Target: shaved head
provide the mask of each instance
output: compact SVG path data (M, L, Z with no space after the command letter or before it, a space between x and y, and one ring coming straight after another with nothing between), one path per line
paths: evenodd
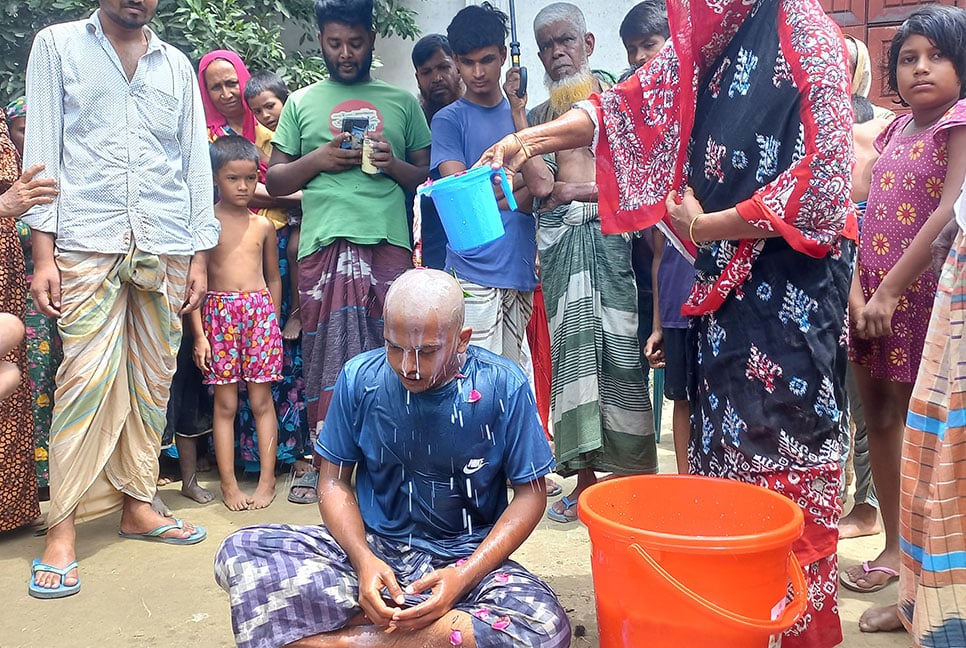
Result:
M453 379L462 365L472 330L464 327L464 305L462 288L455 278L441 271L429 269L415 269L406 272L395 280L387 293L384 306L384 330L387 360L409 391L421 392L445 385Z
M464 315L463 291L457 280L451 275L441 271L427 268L417 268L406 272L394 281L388 291L385 299L384 312L385 319L392 317L401 317L425 321L431 313L435 313L440 326L449 325L458 330L462 327Z

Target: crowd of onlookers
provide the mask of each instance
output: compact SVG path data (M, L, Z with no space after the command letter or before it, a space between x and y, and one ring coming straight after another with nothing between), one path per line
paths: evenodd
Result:
M0 124L0 357L0 531L47 525L46 550L32 565L29 592L40 599L79 592L75 523L121 510L120 536L181 545L205 540L205 527L172 517L157 485L180 478L182 495L204 505L216 498L197 478L215 460L223 504L233 511L269 507L276 495L276 475L288 469L287 499L321 507L322 528L261 527L228 537L216 558L216 579L230 592L239 646L290 645L329 633L349 641L372 624L458 645L500 637L535 646L569 646L569 624L552 590L509 558L543 514L562 525L577 522L577 497L601 477L657 472L650 369L659 371L671 412L677 470L756 483L797 501L805 513L805 533L793 548L809 583L809 608L782 645L825 647L842 641L834 591L875 592L899 580L898 606L870 609L859 623L864 632L908 628L919 646L962 646L964 501L959 355L964 213L957 202L966 172L966 12L926 5L900 26L888 52L886 84L897 94L896 112L868 102L877 69L862 41L841 34L813 0L704 3L645 0L629 10L618 29L628 60L591 67L596 38L572 3L550 3L535 16L533 35L549 99L531 106L520 67L507 65L509 18L487 2L458 11L444 34L425 35L411 50L419 97L371 77L374 39L372 0L316 0L319 43L329 76L292 92L274 71L250 72L238 53L218 48L193 65L148 28L157 0L103 0L89 19L47 27L36 36L28 65L26 96L10 103ZM509 171L512 196L495 187L503 236L469 248L448 235L434 202L416 191L482 164ZM839 570L836 541L885 531L885 549L867 562ZM296 622L262 608L280 594L318 604ZM312 564L318 579L295 587L285 579ZM238 470L259 473L253 492L239 486ZM567 494L548 473L577 478ZM850 475L853 509L842 517Z

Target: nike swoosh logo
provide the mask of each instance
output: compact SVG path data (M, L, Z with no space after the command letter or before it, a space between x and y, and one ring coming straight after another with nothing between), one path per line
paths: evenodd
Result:
M471 475L478 471L487 465L485 461L481 459L472 459L463 469L464 474Z

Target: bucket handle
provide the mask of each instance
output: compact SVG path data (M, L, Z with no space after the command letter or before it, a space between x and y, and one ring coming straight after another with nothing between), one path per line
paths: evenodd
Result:
M807 603L806 583L802 568L794 553L790 553L789 574L793 589L793 600L777 620L769 620L752 618L728 610L706 599L683 584L666 571L643 547L636 543L629 546L632 551L637 553L646 565L662 577L683 596L721 620L746 628L778 634L790 628L804 613Z
M491 179L495 179L499 177L501 186L505 196L508 206L511 211L515 211L518 209L518 205L515 199L512 186L503 167L498 170L494 171L490 174Z

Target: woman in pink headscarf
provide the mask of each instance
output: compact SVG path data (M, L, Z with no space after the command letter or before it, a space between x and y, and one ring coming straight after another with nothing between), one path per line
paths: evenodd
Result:
M198 76L210 142L222 136L236 134L256 143L256 131L260 126L244 100L243 93L244 87L250 77L250 73L239 55L229 50L215 50L205 55L200 61Z

